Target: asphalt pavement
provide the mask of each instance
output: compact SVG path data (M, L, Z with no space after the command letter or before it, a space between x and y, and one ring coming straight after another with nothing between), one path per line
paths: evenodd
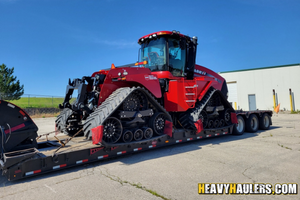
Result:
M17 181L10 182L4 177L0 175L0 199L41 199L45 200L50 199L176 199L300 199L300 195L202 195L198 195L198 183L269 183L273 185L277 183L300 183L300 114L274 114L272 118L273 124L269 130L252 133L245 133L241 136L228 135L215 138L210 138L151 150L104 161L84 165ZM34 119L39 128L38 134L42 134L54 131L54 124L55 118Z

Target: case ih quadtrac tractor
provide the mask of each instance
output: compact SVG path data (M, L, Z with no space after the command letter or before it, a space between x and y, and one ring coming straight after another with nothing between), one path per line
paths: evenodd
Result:
M149 34L137 40L141 46L138 63L117 67L112 64L111 69L98 71L89 76L69 81L64 102L59 107L63 110L56 120L56 133L62 132L66 134L59 134L50 138L52 132L38 135L38 128L28 114L17 106L9 102L0 100L0 168L8 180L15 180L82 164L89 163L126 154L169 145L228 134L243 134L245 127L248 132L255 132L259 128L265 130L269 128L271 124L272 111L267 110L243 111L235 111L227 100L227 86L225 80L213 71L195 64L197 37L190 38L177 32L162 31ZM78 96L74 102L72 98L73 90L77 90Z
M112 64L111 68L107 70L101 70L92 74L92 76L85 76L80 79L69 80L65 100L60 106L62 110L56 121L56 128L60 131L71 136L81 130L87 139L93 139L94 144L100 143L105 146L140 142L154 137L158 138L166 134L172 136L172 130L188 130L194 134L202 130L226 127L236 123L236 115L234 110L227 100L227 88L226 81L218 74L202 66L195 64L197 41L196 37L191 38L176 31L160 31L142 37L137 41L141 46L139 54L139 61L133 64L116 67ZM74 89L77 90L78 95L76 100L70 103Z

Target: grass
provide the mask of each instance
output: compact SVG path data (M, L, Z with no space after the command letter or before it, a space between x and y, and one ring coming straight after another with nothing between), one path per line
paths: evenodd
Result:
M292 148L288 147L278 143L278 147L279 146L283 148L287 148L286 149L292 150Z
M291 111L291 114L300 114L300 110L296 110L298 111Z
M27 98L29 97L22 97L18 100L16 100L8 101L22 108L58 108L58 105L64 102L64 98L60 98L42 97L33 97Z

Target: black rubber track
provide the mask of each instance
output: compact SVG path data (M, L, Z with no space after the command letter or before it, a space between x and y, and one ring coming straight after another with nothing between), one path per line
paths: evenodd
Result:
M221 92L222 91L217 90L212 87L207 91L207 92L200 102L199 101L196 103L194 108L188 110L180 116L179 120L184 129L189 129L195 131L196 129L195 125L193 124L199 120L199 116L201 112L205 107L209 101L215 93L220 95L219 96L223 101L224 104L228 104L226 106L232 111L230 112L234 112L234 110L227 100Z
M204 108L216 90L217 89L215 89L211 87L207 92L200 102L197 102L194 108L190 109L186 112L180 116L179 120L184 129L189 129L196 130L196 128L194 124L197 120L198 121L200 113Z
M84 123L83 128L84 135L85 135L87 139L91 139L92 135L91 129L100 125L102 125L105 120L112 115L123 102L132 92L137 91L135 90L142 91L147 97L149 102L158 110L165 113L167 117L166 117L169 121L173 122L170 115L156 100L148 91L142 88L137 87L128 88L130 87L125 87L123 88L119 88L110 95L94 112L89 115Z
M55 125L58 131L63 132L61 133L69 134L66 129L66 123L68 118L72 113L73 111L72 110L68 108L64 108L58 116L56 120L55 121Z

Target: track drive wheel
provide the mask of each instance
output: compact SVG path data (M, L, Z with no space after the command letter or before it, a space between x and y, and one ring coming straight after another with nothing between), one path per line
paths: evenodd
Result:
M108 143L115 143L121 138L122 134L122 126L121 121L114 117L110 117L105 120L103 124L103 140Z
M143 92L139 91L134 91L124 100L123 105L123 110L126 111L135 111L144 110L148 109L148 101L146 96Z
M269 114L265 113L262 115L263 116L259 118L259 129L264 130L268 130L270 126L271 122L271 118L270 118Z
M245 122L242 116L238 115L237 118L238 124L235 124L233 128L233 135L242 135L244 133L245 129Z
M155 133L158 135L162 135L164 134L164 130L165 124L166 116L165 114L161 112L158 112L156 113L150 118L149 123L150 127L154 132Z
M258 118L255 114L251 114L247 120L246 121L246 130L247 132L251 132L253 133L257 131L259 126L259 122Z
M231 116L230 109L227 109L224 111L223 118L225 120L225 124L230 125L231 123Z

